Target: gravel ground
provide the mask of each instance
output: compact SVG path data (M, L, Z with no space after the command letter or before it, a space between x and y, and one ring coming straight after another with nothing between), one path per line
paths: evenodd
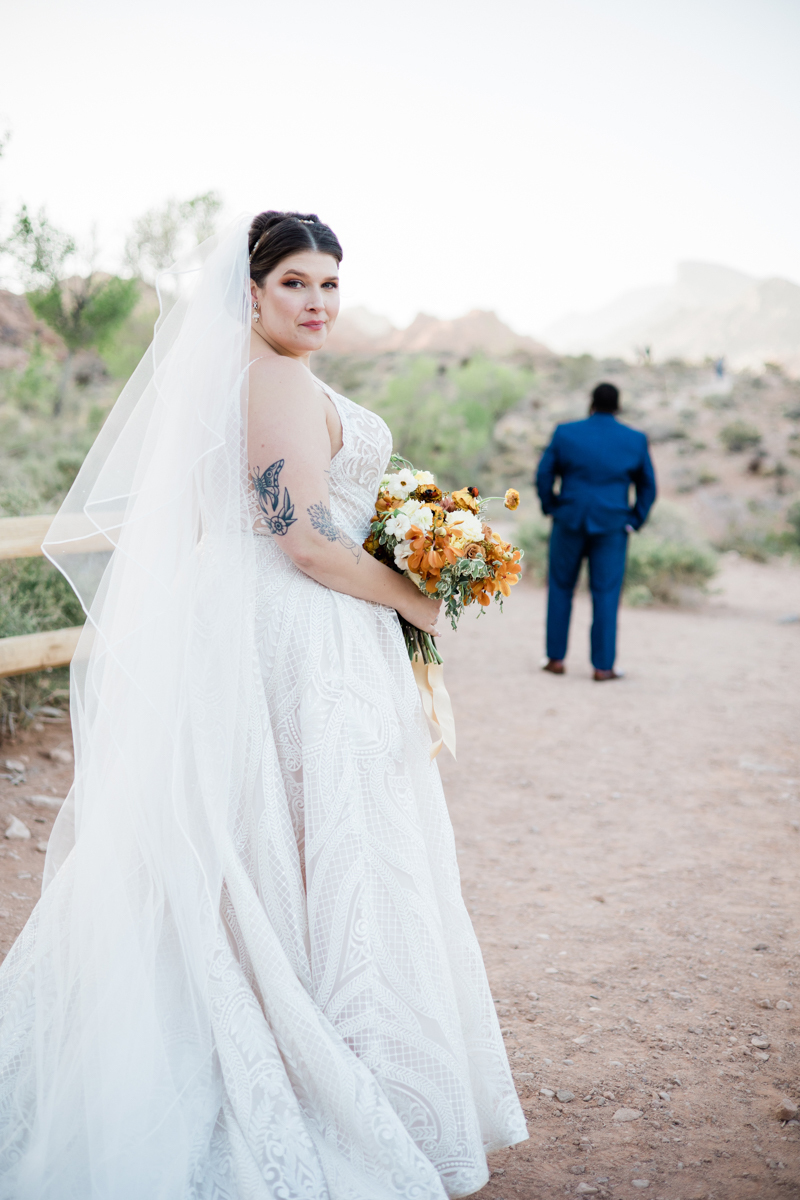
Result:
M800 1128L775 1116L781 1099L800 1100L797 1017L800 1009L796 867L800 838L799 762L800 624L780 619L800 610L800 571L727 559L716 594L696 610L622 610L620 663L629 672L623 681L596 685L588 674L588 598L578 597L567 676L559 678L540 672L545 593L522 584L499 613L465 624L443 644L461 748L457 764L443 752L442 771L458 841L464 892L480 938L531 1140L493 1157L487 1200L572 1196L735 1199L800 1196Z
M523 583L505 606L443 638L448 685L456 713L460 749L457 765L444 751L439 759L459 845L465 895L481 941L517 1085L529 1121L530 1141L493 1157L487 1200L587 1195L675 1200L759 1200L800 1197L800 1125L777 1118L781 1100L800 1101L797 1016L800 1011L796 867L800 838L800 765L798 761L800 624L780 619L800 612L800 570L727 560L716 595L693 610L623 610L620 663L629 670L625 681L593 684L586 659L587 598L578 597L567 676L559 679L539 671L545 595ZM26 767L0 780L0 817L21 819L34 835L28 840L5 840L0 852L0 952L6 953L35 902L52 815L28 797L66 795L71 767L47 755L70 747L68 727L56 721L4 745L0 754Z

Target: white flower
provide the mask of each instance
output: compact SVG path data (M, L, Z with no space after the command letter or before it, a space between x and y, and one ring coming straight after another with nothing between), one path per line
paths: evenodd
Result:
M446 525L451 528L467 542L479 542L484 540L483 534L482 523L478 517L464 510L458 510L446 516Z
M408 496L409 492L415 489L416 483L411 473L407 471L401 471L396 474L388 475L386 483L386 490L392 498L404 499Z
M406 570L408 559L412 551L411 542L406 540L398 543L394 551L394 557L395 565L401 570Z
M435 478L432 473L425 471L417 471L414 476L417 486L431 485L435 485Z
M391 477L388 473L383 475L380 481L379 486L379 491L383 491L386 487Z
M414 525L423 530L429 530L432 525L432 513L430 509L421 505L419 501L408 499L399 509L395 510L393 516L386 524L385 529L391 535L397 537L404 537L409 528Z
M396 510L394 514L386 523L384 528L387 534L398 539L403 539L411 526L411 521L409 517L400 510Z

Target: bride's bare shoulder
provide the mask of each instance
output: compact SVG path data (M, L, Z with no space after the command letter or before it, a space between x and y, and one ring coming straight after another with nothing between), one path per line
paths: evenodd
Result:
M260 405L269 405L274 402L308 403L313 401L319 403L317 384L308 370L301 362L285 356L269 355L255 360L249 367L249 394L250 402Z

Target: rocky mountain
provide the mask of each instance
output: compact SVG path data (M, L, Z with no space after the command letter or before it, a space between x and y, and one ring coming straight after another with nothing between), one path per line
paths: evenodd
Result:
M30 346L35 335L59 357L63 356L64 348L60 338L43 323L35 317L25 296L0 289L0 369L21 369L26 365Z
M733 269L712 264L689 262L680 264L674 284L629 292L594 312L570 315L551 325L545 332L548 342L559 352L573 354L590 353L598 357L642 358L648 353L656 361L679 359L694 362L722 358L734 369L760 369L768 362L779 363L795 375L800 375L800 286L781 278L759 280Z
M392 351L411 354L447 354L456 357L468 357L477 353L500 358L522 355L536 359L553 357L548 348L530 337L517 334L491 311L473 310L462 317L451 320L442 320L421 312L406 329L397 329L385 318L361 307L344 310L339 317L336 326L325 347L326 355L378 354Z

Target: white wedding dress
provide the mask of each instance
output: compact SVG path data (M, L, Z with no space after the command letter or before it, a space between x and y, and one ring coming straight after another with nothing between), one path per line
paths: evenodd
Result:
M329 590L298 570L275 538L248 531L237 534L252 557L254 601L242 625L238 699L247 722L225 766L227 704L212 667L185 682L219 615L214 606L199 607L190 623L191 655L175 673L175 704L162 697L150 738L127 756L121 724L113 754L98 734L76 735L78 796L98 796L61 862L54 862L42 900L0 971L0 1195L10 1200L430 1200L473 1194L487 1181L486 1152L527 1138L479 949L461 897L454 839L423 712L395 611ZM335 522L360 545L392 447L389 430L377 416L328 390L341 418L344 444L330 466L330 503ZM187 599L218 577L211 517L199 546L195 531ZM86 701L77 716L90 732L116 720L114 705ZM131 637L128 632L94 692L127 696L114 671ZM213 825L221 783L243 763L222 820ZM178 619L164 631L162 687L170 690L169 647L181 633ZM154 622L126 663L131 679L159 624ZM128 804L108 803L116 778ZM196 817L207 790L210 817ZM96 865L101 852L112 855L112 868ZM153 756L162 763L159 775L147 775ZM189 729L180 759L173 748ZM168 754L174 782L163 781Z

